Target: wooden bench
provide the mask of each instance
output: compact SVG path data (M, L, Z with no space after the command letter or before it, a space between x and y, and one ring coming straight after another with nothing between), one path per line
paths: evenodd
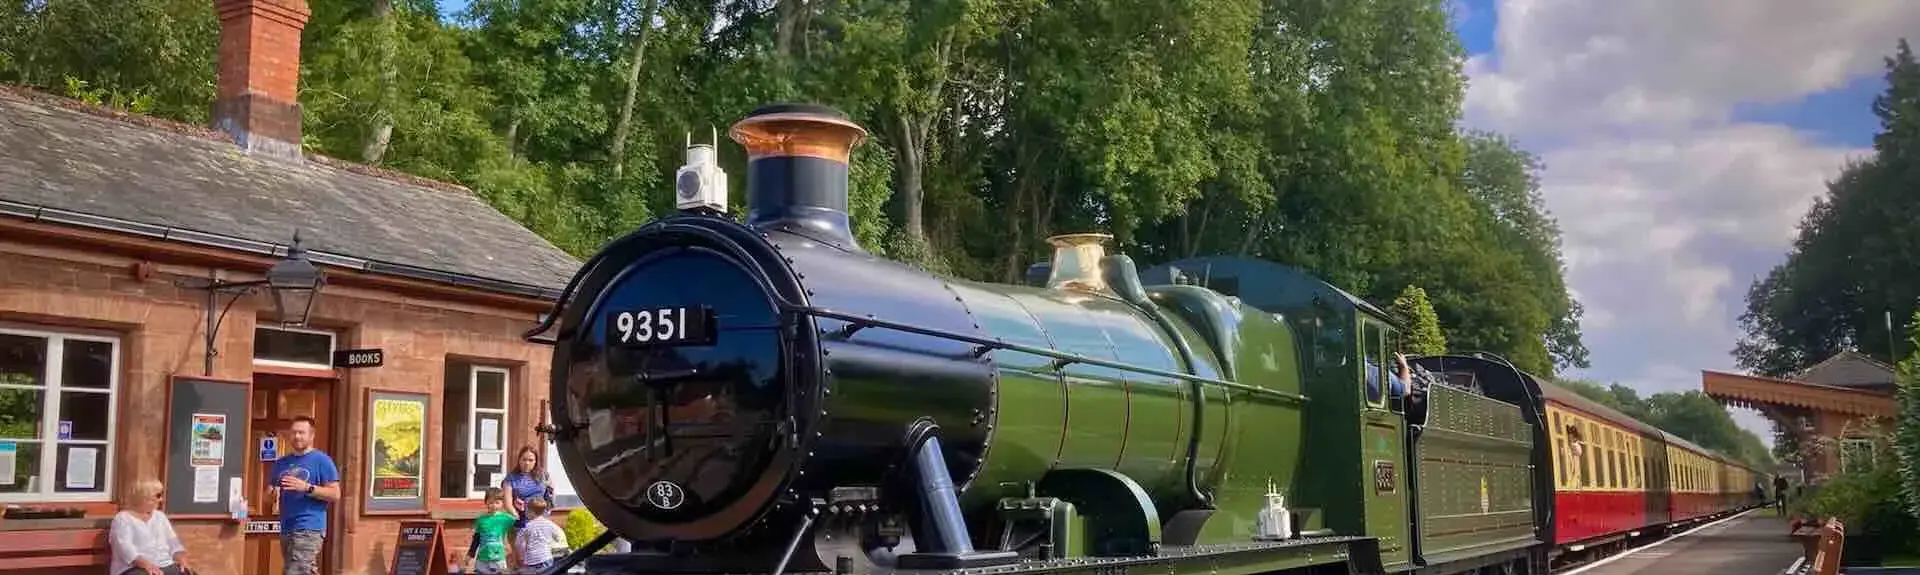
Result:
M103 572L111 560L107 541L108 529L95 527L78 529L11 530L0 531L0 573L26 572L39 573L51 573L71 571L97 573Z

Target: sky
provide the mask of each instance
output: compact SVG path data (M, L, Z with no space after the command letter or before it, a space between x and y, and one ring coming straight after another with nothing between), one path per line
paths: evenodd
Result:
M1506 133L1543 160L1542 196L1562 228L1569 285L1586 310L1581 327L1593 367L1566 374L1637 388L1642 394L1699 389L1702 369L1738 372L1732 356L1747 287L1786 257L1801 217L1848 158L1867 157L1878 124L1870 103L1884 88L1883 64L1902 34L1920 30L1920 3L1909 0L1452 0L1454 26L1469 54L1465 125ZM1770 426L1755 412L1736 409L1735 420L1771 444Z

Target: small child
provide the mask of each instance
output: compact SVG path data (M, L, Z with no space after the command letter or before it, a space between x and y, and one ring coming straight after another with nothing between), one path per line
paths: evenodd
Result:
M507 563L506 536L516 520L514 515L505 511L506 504L504 492L500 488L494 487L487 490L485 496L488 512L475 520L474 545L470 552L469 558L473 567L470 571L481 574L501 574L510 573Z
M526 505L528 520L517 536L516 546L519 550L523 565L529 569L544 569L554 564L556 554L564 555L569 543L563 530L548 517L550 503L543 497L536 496L528 499Z

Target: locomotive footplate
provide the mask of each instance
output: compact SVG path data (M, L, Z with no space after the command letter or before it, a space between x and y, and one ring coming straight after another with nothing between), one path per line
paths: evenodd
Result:
M1341 564L1347 561L1355 545L1372 541L1366 537L1330 536L1326 537L1304 537L1285 541L1185 546L1163 546L1157 556L1121 557L1097 557L1051 560L1030 560L990 567L948 570L877 570L870 573L891 575L1073 573L1113 574L1135 572L1168 573L1170 568L1183 571L1201 567L1216 574L1257 573L1317 565ZM586 573L598 575L662 574L662 557L653 553L597 554L586 561Z

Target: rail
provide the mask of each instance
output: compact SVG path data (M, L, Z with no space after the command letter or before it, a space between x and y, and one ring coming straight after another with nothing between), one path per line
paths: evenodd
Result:
M845 313L817 307L781 302L781 307L784 312L849 322L849 326L841 329L838 334L843 340L862 330L869 328L880 328L946 339L975 345L973 356L982 357L996 349L1037 355L1053 360L1051 367L1057 371L1073 364L1086 364L1124 371L1222 387L1248 393L1282 398L1303 404L1311 400L1304 395L1190 374L1169 371L1023 344L1008 342L1001 338L988 338L958 333L940 329Z

